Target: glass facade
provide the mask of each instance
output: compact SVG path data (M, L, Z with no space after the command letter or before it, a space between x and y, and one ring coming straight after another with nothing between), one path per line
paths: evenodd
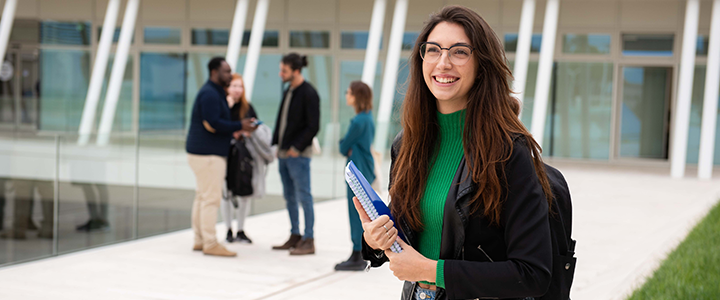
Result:
M647 158L653 158L658 159L667 158L668 139L669 87L668 89L669 80L672 75L672 69L664 67L624 67L622 71L623 81L621 116L620 157Z
M610 54L611 35L607 34L565 34L563 37L562 52L569 54Z
M261 46L264 47L279 47L279 31L271 30L266 30L263 35ZM243 35L242 42L241 46L248 47L249 43L251 32L250 30L246 30Z
M144 44L156 44L179 45L181 42L181 32L180 28L153 27L145 27L143 31L144 39Z
M670 34L622 34L622 54L626 56L673 56L673 51L674 35Z
M518 33L506 33L504 36L504 47L506 52L515 52L517 47L518 37ZM534 33L531 38L531 50L530 48L531 53L539 53L542 40L542 34L538 34Z
M556 64L555 97L549 110L552 116L551 122L552 130L550 134L551 149L547 149L554 157L577 158L603 160L609 159L610 151L613 80L613 63L560 62Z
M330 32L326 31L290 31L290 47L303 48L330 48Z
M223 46L227 46L229 41L229 29L198 29L194 28L191 33L192 45L200 45Z

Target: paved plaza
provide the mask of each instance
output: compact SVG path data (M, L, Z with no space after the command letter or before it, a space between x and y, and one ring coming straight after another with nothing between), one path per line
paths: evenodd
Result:
M401 284L386 266L366 272L334 272L332 266L348 257L351 247L345 199L337 199L316 204L316 255L292 257L286 252L270 250L271 245L283 242L288 235L289 221L284 209L250 217L246 225L246 233L255 241L253 245L230 244L229 248L239 253L237 258L208 257L192 250L192 231L186 230L11 266L0 269L0 299L297 299L399 299ZM720 197L720 180L703 181L692 178L679 180L671 179L667 167L613 167L608 165L552 163L563 171L571 189L574 208L573 237L578 240L577 253L578 263L571 299L621 299L635 288L682 239L692 227ZM224 237L225 227L218 224L218 238Z

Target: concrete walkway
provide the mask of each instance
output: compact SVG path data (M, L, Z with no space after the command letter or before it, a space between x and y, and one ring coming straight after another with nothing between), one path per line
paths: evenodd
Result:
M0 299L150 299L398 299L402 283L394 278L386 266L366 272L333 272L333 265L349 256L351 247L345 199L316 204L316 255L292 258L287 252L270 250L271 245L283 242L288 233L289 223L285 210L250 217L245 229L254 241L252 245L230 244L229 248L240 253L236 258L210 257L191 251L192 233L188 230L89 250L0 269ZM695 179L673 180L665 168L615 168L600 166L575 166L556 163L566 176L572 192L574 208L574 238L578 240L577 253L578 263L571 299L621 299L644 279L720 197L720 180L700 181ZM224 226L218 224L218 237L224 236Z

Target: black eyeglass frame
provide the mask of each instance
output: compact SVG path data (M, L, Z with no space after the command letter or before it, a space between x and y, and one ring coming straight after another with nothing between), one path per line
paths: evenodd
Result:
M458 46L466 47L470 49L470 51L469 55L472 55L473 53L476 49L470 45L462 43L455 44L447 48L445 48L441 47L438 43L432 42L422 42L419 47L419 53L421 57L422 60L425 61L424 54L422 50L428 45L434 45L436 46L441 50L439 51L446 50L448 51L448 57L451 61L452 63L452 56L450 52L451 49ZM462 64L457 64L453 63L453 64L458 65L463 65L468 62L467 61ZM438 61L440 59L441 55L438 57Z

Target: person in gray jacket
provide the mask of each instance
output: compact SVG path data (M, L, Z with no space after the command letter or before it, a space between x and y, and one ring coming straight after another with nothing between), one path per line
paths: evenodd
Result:
M253 194L246 196L238 196L232 195L232 192L226 189L224 197L226 201L222 201L221 208L224 220L228 230L226 240L229 242L238 241L242 243L252 243L251 239L248 238L244 231L244 223L250 211L251 200L264 198L265 193L267 165L274 160L276 146L271 146L272 136L272 130L267 126L261 124L252 134L244 136L245 145L253 158L252 165L252 180ZM237 236L233 237L232 230L232 226L233 212L237 219Z
M243 243L253 243L244 232L244 222L250 211L250 200L263 198L265 191L265 180L267 165L275 159L275 147L271 146L272 138L272 131L268 126L260 124L254 131L241 131L235 134L230 142L233 146L237 143L243 143L252 157L252 175L251 184L254 192L250 195L242 196L233 195L226 183L223 193L223 200L220 205L223 218L228 229L226 238L227 242L239 241ZM253 107L245 97L244 81L241 75L234 73L227 89L227 101L231 109L231 119L236 120L243 118L256 118L257 116ZM232 227L233 211L237 217L237 236L233 236Z

